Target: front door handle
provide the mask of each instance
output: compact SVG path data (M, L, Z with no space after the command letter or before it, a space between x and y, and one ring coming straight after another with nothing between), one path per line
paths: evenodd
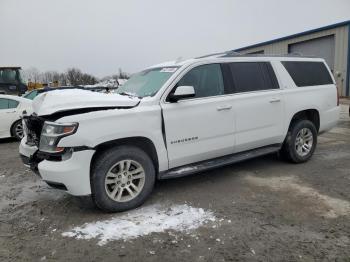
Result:
M8 113L15 113L17 111L7 111L9 112L5 112Z
M272 98L270 101L270 103L274 103L279 102L282 100L279 98Z
M233 108L232 107L231 105L226 105L222 106L218 106L217 108L217 111L229 110Z

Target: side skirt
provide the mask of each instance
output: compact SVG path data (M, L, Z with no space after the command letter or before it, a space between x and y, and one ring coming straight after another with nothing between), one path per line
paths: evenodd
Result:
M275 144L273 145L267 146L255 149L221 157L213 159L203 161L178 167L167 170L159 173L159 179L166 179L180 177L189 175L205 171L232 164L253 158L269 154L278 152L283 144Z

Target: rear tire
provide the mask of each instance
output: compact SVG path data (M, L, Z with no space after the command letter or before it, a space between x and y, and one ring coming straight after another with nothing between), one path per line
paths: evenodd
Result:
M11 130L11 135L15 138L20 141L23 137L23 129L22 120L18 120L12 125Z
M315 125L311 121L307 120L299 120L292 123L289 129L281 151L281 155L289 161L295 163L302 163L308 161L312 156L316 148L317 142L317 131Z
M139 148L131 146L119 146L103 152L95 161L92 168L91 181L92 197L97 207L108 212L120 212L135 208L143 204L153 190L156 175L154 166L152 160L144 151Z

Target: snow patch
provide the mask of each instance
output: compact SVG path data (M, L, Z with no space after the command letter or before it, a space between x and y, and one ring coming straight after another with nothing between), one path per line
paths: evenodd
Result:
M159 205L154 205L134 210L128 213L116 216L108 220L89 223L74 228L70 231L62 233L62 236L69 237L73 237L77 239L91 239L95 238L99 239L98 245L103 245L112 240L127 240L151 234L152 233L160 233L169 230L184 232L189 232L209 222L214 222L216 219L214 215L211 211L206 211L201 208L195 208L184 204L182 205L174 205L170 207L163 207Z

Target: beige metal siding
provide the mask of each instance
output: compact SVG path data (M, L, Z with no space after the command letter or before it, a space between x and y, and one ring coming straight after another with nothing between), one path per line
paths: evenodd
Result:
M341 26L336 28L325 30L285 40L257 47L241 50L243 51L239 51L243 53L248 53L260 51L264 50L264 54L288 54L288 45L291 44L313 39L326 36L333 35L335 36L334 73L335 78L339 89L339 93L343 96L347 95L346 94L345 86L346 82L347 58L348 46L348 35L349 31L348 26Z

